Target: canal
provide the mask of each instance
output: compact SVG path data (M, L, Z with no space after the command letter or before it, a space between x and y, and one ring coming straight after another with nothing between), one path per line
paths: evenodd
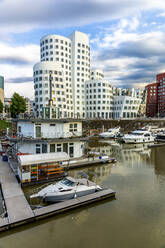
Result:
M114 143L103 143L96 146L92 145L91 149L97 151L114 156L117 160L117 164L104 164L90 167L79 170L73 170L68 173L72 176L76 176L78 171L83 171L87 173L92 180L96 180L97 183L102 186L110 187L116 191L116 199L112 200L108 200L97 203L61 214L42 221L26 225L0 234L0 248L32 248L37 247L44 248L48 247L67 248L82 248L86 247L95 248L105 247L120 248L165 248L165 147L147 148L147 146L142 144L136 145L131 145ZM25 193L28 199L30 194L37 191L37 186L25 188ZM39 202L31 202L32 205L39 204Z

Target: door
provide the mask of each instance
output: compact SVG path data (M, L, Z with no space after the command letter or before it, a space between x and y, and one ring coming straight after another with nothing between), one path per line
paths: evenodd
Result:
M42 144L42 153L47 153L47 144Z
M63 152L66 152L68 155L68 143L63 143Z
M41 126L36 126L36 138L41 137Z
M69 153L70 157L73 157L74 155L74 148L75 147L71 146L69 148Z

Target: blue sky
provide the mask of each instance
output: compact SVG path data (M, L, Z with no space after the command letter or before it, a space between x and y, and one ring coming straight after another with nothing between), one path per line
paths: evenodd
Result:
M165 2L162 0L117 0L46 0L14 0L0 0L0 75L5 76L5 93L6 97L10 97L15 91L27 97L33 98L33 84L32 79L33 65L40 60L39 51L39 44L40 38L44 35L52 33L67 36L75 30L79 30L88 34L90 39L91 53L91 68L99 68L103 70L106 78L115 86L124 87L143 87L148 83L153 82L157 73L165 72Z

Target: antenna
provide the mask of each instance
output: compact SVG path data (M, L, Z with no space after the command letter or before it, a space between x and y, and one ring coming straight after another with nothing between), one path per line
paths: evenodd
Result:
M49 106L52 106L53 105L52 94L52 82L53 78L52 75L52 71L49 71Z

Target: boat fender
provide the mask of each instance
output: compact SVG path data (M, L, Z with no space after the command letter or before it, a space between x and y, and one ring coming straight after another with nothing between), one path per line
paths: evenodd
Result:
M45 202L46 194L47 193L45 193L42 198L42 201Z

